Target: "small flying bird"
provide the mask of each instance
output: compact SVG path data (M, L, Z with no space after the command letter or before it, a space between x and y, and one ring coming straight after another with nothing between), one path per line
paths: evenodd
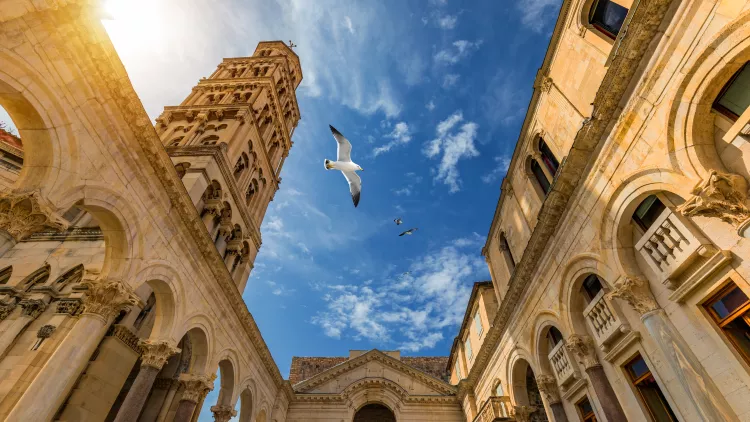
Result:
M332 161L325 158L324 165L327 170L335 169L341 171L349 184L350 191L355 208L357 207L360 199L361 189L361 178L357 175L356 171L363 171L362 167L351 161L351 151L352 147L349 141L336 129L333 126L329 125L331 131L338 144L337 153L337 161Z
M401 236L408 235L412 235L418 228L412 228L410 229L405 231L398 235Z
M403 222L401 218L397 218L395 219L394 220L395 224L397 225L401 225Z
M289 40L289 47L292 48L296 47L298 46L291 41L293 40Z

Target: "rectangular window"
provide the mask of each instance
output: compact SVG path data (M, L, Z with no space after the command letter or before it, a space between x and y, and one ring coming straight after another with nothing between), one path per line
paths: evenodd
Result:
M655 422L676 422L677 420L659 386L643 358L638 354L623 367L639 394L640 398Z
M576 402L576 406L582 421L585 422L598 422L592 406L590 402L587 397L585 397L577 403Z
M481 336L483 332L483 328L481 320L480 313L477 311L474 316L475 329L476 329L478 337L482 337Z
M460 381L462 378L459 361L457 360L455 363L455 372L457 380Z
M467 360L471 361L473 357L472 349L471 346L471 342L470 338L467 338L465 342L465 351L467 356Z
M628 13L628 9L610 0L596 0L590 10L589 22L595 27L611 38L616 38L621 28Z
M750 67L746 63L741 70L736 73L724 87L714 103L714 108L733 120L737 120L750 105Z
M743 291L734 283L730 283L704 305L714 321L721 329L734 346L740 353L749 365L750 363L750 301Z

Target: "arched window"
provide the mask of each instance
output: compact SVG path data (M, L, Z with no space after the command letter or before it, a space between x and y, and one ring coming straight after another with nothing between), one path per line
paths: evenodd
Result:
M545 195L549 192L551 187L551 183L548 179L544 171L536 159L531 159L531 171L538 184L542 191Z
M174 139L169 142L168 146L171 147L179 146L184 137L181 136Z
M633 222L645 232L650 228L666 208L664 204L655 195L651 195L643 200L636 209L632 217Z
M247 154L243 153L242 154L238 159L234 169L234 175L237 180L240 178L244 171L244 170L248 168L248 159Z
M552 152L547 145L543 138L539 138L539 149L542 162L546 166L553 178L555 177L558 169L559 165L558 161Z
M253 179L249 185L247 190L246 193L246 201L248 206L249 206L255 194L258 190L258 183L256 179Z
M22 285L25 291L29 291L33 286L43 284L48 280L50 273L50 265L46 263L46 265L30 274L23 280Z
M563 336L558 329L554 327L550 327L548 331L546 336L548 344L548 351L552 351L557 345L559 343L563 340Z
M496 385L493 392L495 396L503 396L504 394L502 383L498 380L496 383Z
M628 9L618 4L611 0L594 0L589 13L589 23L605 35L613 39L616 38L623 24L628 13Z
M734 121L738 119L750 105L750 67L747 62L739 71L735 73L723 88L713 104L713 108L717 111Z
M201 140L201 145L216 145L219 139L219 137L214 135L209 135L211 136L207 136Z
M581 292L584 297L587 304L591 302L602 290L602 284L598 277L594 274L591 274L584 279L581 288Z
M152 312L155 305L155 294L151 293L143 309L139 313L134 322L133 325L136 330L140 329L147 316Z
M0 270L0 285L2 285L7 284L12 274L12 266L8 266Z
M515 268L516 262L513 256L508 242L504 232L501 232L499 238L499 247L507 267L511 275L513 274Z
M84 270L84 265L80 264L75 267L69 270L62 275L56 280L54 284L58 285L58 289L62 287L62 285L73 284L79 283L82 279Z

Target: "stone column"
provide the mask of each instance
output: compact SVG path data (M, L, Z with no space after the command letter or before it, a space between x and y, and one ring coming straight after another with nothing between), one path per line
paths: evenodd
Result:
M185 387L174 418L174 422L189 422L191 419L198 403L203 400L209 391L213 390L213 383L216 377L216 374L206 375L200 375L182 374L181 381Z
M568 420L562 404L556 380L552 375L538 375L536 378L538 388L547 401L552 411L554 420L556 422L567 422Z
M170 356L179 353L180 349L175 346L173 342L168 341L150 340L142 340L138 343L143 352L141 359L141 366L137 376L120 408L114 422L122 422L137 421L149 395L157 375Z
M514 417L517 422L530 422L531 414L537 410L536 407L530 406L514 406Z
M204 199L204 209L205 211L202 217L203 222L206 227L209 234L213 234L215 227L215 219L219 216L221 212L223 207L221 201L218 199Z
M82 315L39 372L16 404L6 420L10 422L43 421L51 420L69 393L75 382L85 368L92 354L104 336L114 317L123 309L141 303L138 298L127 285L120 281L109 279L105 280L99 279L81 284L88 287Z
M213 413L215 422L229 422L229 420L237 414L237 411L232 408L231 406L227 405L216 405L209 408Z
M666 358L676 375L679 382L695 408L699 420L709 422L736 421L737 417L703 366L669 319L664 310L660 308L651 292L647 281L637 278L629 278L625 277L615 284L613 291L608 294L610 299L615 298L622 299L629 303L632 308L641 315L641 319L649 334Z
M228 217L222 217L219 226L218 237L215 244L220 256L223 258L227 247L228 238L231 234L233 227L231 221Z
M12 321L9 327L0 336L0 357L4 356L7 351L12 345L17 336L34 320L45 310L47 305L44 301L37 299L31 299L29 300L22 300L19 304L22 308L22 313L16 320Z
M159 413L156 420L158 422L163 422L165 421L174 398L179 386L179 382L177 380L173 380L172 384L169 388L165 398L163 402Z
M627 419L616 395L597 357L593 341L590 337L573 334L567 338L565 347L575 356L577 360L583 367L596 394L598 401L607 420L611 422L627 422Z

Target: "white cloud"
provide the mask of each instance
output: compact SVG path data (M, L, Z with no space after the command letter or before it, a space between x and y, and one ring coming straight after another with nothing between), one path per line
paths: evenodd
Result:
M327 307L315 316L311 322L321 327L327 336L337 338L350 337L356 340L367 340L379 343L386 347L396 346L400 350L412 352L432 348L443 339L446 332L451 335L462 319L468 296L475 278L486 274L486 265L477 253L471 251L466 247L475 245L472 241L458 239L451 244L417 259L407 271L378 283L326 285L323 299Z
M430 111L433 111L436 107L436 106L433 100L430 100L426 105L425 107Z
M517 6L521 14L521 22L530 29L536 32L541 32L546 25L554 16L555 11L559 6L562 0L525 0L527 1L518 2Z
M447 89L454 86L458 81L460 77L460 75L456 74L448 74L444 76L442 87L443 85L443 88Z
M404 179L408 183L403 187L399 189L393 190L393 193L398 196L411 196L415 187L422 182L423 178L422 176L419 176L412 172L404 174Z
M492 126L507 126L519 123L525 114L528 106L528 99L530 95L530 91L519 89L520 85L516 76L500 68L489 82L488 87L485 91L480 99L485 116Z
M484 175L481 178L484 183L492 183L496 181L503 175L507 172L511 159L507 157L503 156L495 156L494 159L496 166L491 172Z
M344 19L344 24L345 26L353 36L354 32L355 33L352 22L351 18L349 16L345 16Z
M376 157L381 154L388 152L393 148L399 145L403 145L409 143L412 138L408 124L405 122L400 122L393 126L392 132L385 136L392 140L386 144L374 149L373 153Z
M439 27L443 29L452 29L456 26L458 18L456 15L445 15L441 17L439 17L437 22Z
M434 61L440 64L455 64L467 57L482 45L483 41L479 40L475 42L464 40L460 40L453 42L450 48L439 50L433 57Z
M439 123L436 130L437 137L424 145L423 153L429 158L434 158L443 153L434 180L448 185L451 193L459 192L461 182L457 164L462 159L476 157L480 155L474 144L479 126L473 122L466 122L456 131L452 131L463 119L462 111L457 111L445 120Z

